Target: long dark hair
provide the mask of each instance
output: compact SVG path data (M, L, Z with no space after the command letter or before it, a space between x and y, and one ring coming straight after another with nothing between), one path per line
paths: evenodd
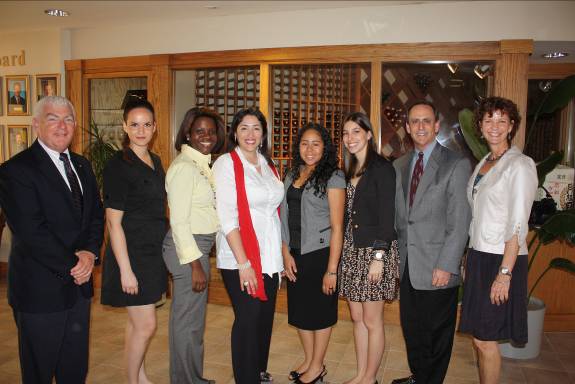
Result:
M145 99L133 98L127 102L124 108L123 115L123 120L125 124L127 124L127 120L130 112L135 109L139 108L143 108L149 111L152 115L153 121L156 122L154 107L150 102ZM122 141L122 145L123 159L128 162L132 162L131 155L130 157L129 150L130 140L128 134L125 132Z
M191 130L196 120L203 117L212 119L216 127L217 141L211 152L214 153L218 153L223 147L225 140L225 125L219 114L211 109L198 107L193 107L186 112L175 139L175 149L180 152L182 144L188 144L188 138L191 132Z
M320 136L323 142L324 146L322 157L314 169L312 173L306 181L306 187L314 187L314 194L319 197L325 196L328 181L334 172L338 167L337 149L333 144L329 133L326 128L318 124L313 123L309 123L299 131L292 149L292 163L290 171L294 181L298 179L300 175L300 167L306 164L301 157L299 148L303 135L309 130L315 130Z
M231 152L238 144L236 136L237 129L243 118L249 115L256 117L260 123L262 128L262 136L260 152L270 165L274 165L269 153L268 142L268 135L267 122L262 112L256 107L251 107L249 108L240 110L234 115L230 129L228 133L228 139L229 145L228 152Z
M341 128L343 131L343 126L350 121L354 122L365 131L371 133L371 137L368 141L367 146L367 151L364 163L360 169L356 171L358 161L356 156L351 154L346 150L344 150L345 168L345 174L347 181L354 177L358 177L364 174L371 161L377 156L378 156L375 144L373 128L367 115L361 112L352 112L343 120Z

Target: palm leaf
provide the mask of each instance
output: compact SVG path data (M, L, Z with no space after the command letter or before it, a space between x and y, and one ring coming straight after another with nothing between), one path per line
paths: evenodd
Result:
M464 109L459 112L458 117L460 127L462 135L467 145L471 151L474 157L478 160L482 159L489 151L486 145L477 135L477 133L474 127L474 115L472 111L468 109Z
M548 173L550 173L563 159L563 150L558 152L552 152L548 157L537 164L537 173L539 181L538 185L540 188L543 184Z

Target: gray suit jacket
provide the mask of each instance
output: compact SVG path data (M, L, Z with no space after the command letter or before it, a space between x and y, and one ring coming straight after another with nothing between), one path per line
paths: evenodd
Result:
M344 175L342 171L338 169L332 175L328 181L325 195L321 198L315 195L315 189L310 186L306 186L302 194L301 207L301 254L305 254L317 250L324 248L329 247L331 236L331 227L329 206L327 196L327 189L334 188L346 189L346 183ZM288 188L292 184L293 180L291 172L286 175L284 182L284 187L285 191L280 210L282 242L285 242L289 246L290 240L288 220L289 216L289 209L286 196Z
M433 269L437 268L452 273L446 289L460 284L460 264L468 236L468 230L471 217L470 208L466 198L466 186L471 173L471 163L460 154L437 144L430 156L425 168L414 198L413 206L409 209L409 193L411 174L410 164L414 155L411 151L393 162L396 169L396 209L395 222L398 238L400 257L400 272L403 277L407 257L409 260L409 272L411 284L415 289L424 290L439 289L431 285Z

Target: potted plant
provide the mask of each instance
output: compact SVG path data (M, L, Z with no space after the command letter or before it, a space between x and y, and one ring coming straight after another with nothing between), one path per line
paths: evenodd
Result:
M88 136L88 140L85 146L84 155L88 158L92 165L100 191L102 191L103 177L103 171L105 166L108 161L119 149L115 144L107 141L106 140L103 133L93 121L89 124L91 129L87 130Z
M539 355L543 330L545 311L545 303L541 300L533 296L533 293L544 276L552 269L560 270L575 275L575 263L568 259L560 257L555 257L550 260L548 265L539 275L536 279L528 294L528 342L523 346L516 346L509 342L503 342L499 344L501 354L505 357L519 359L529 359L537 357ZM562 241L567 242L571 246L575 245L575 209L559 211L552 215L538 228L534 230L535 233L528 245L529 253L532 255L528 265L528 274L531 272L533 264L539 253L541 246L548 244L554 241Z

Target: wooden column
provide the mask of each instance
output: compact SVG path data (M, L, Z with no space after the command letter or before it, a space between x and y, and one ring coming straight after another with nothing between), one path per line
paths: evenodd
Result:
M268 122L268 130L271 126L270 119L270 112L272 106L270 102L270 87L270 64L260 64L260 86L259 107ZM268 132L268 139L271 139L271 132Z
M85 134L86 134L83 122L84 111L83 110L83 97L82 76L83 64L82 60L65 61L66 79L66 97L71 101L75 108L76 112L76 119L77 125L71 146L71 150L78 153L83 153L83 145L86 139Z
M161 157L164 169L168 167L172 158L173 145L171 124L173 111L172 106L172 73L169 66L170 60L170 55L164 54L160 55L154 55L150 56L150 74L148 78L148 99L154 106L156 115L157 131L152 150Z
M374 132L378 153L381 151L381 95L382 61L378 60L371 61L371 91L370 114L370 119Z
M525 143L526 129L527 101L528 79L529 67L528 58L533 49L532 40L502 40L500 43L500 55L495 64L495 74L494 95L511 99L517 104L522 120L518 131L512 143L523 149Z

